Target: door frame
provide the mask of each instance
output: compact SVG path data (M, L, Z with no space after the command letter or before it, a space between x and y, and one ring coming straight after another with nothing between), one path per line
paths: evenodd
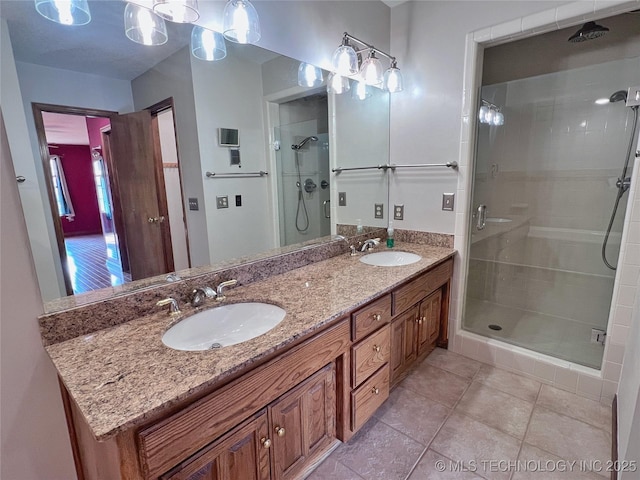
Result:
M50 171L50 154L47 141L43 117L43 112L85 116L83 117L91 116L111 118L119 113L113 111L85 108L39 103L33 102L32 107L39 149L44 172L44 179L48 195L50 210L54 228L67 296L68 295L74 295L67 263L67 257L64 239L64 234L61 221L57 207Z

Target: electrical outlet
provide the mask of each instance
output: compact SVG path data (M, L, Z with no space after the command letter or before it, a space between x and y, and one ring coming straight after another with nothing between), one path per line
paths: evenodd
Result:
M454 209L454 199L455 195L452 193L444 193L442 199L442 210L447 211L453 211Z
M346 192L339 192L338 195L338 205L341 206L346 206L347 204Z
M216 203L217 209L219 209L228 208L229 206L228 200L228 196L217 196L216 199Z
M189 210L196 211L200 210L199 209L198 200L197 198L189 198L188 200Z
M379 219L383 219L384 217L384 205L382 204L375 204L374 207L374 218Z
M404 205L395 205L394 208L394 220L403 220L404 216Z

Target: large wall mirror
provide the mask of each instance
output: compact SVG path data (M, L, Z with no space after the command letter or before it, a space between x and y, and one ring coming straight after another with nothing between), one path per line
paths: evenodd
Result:
M189 45L192 26L167 23L169 41L163 46L146 47L127 40L123 26L124 2L90 1L93 19L89 26L66 28L39 17L31 2L6 2L1 15L7 22L25 114L32 158L14 157L16 174L33 171L36 178L28 178L19 186L44 300L124 283L135 287L137 280L188 268L209 265L251 255L328 240L343 225L386 226L388 189L386 175L378 171L362 174L334 173L334 168L388 163L389 94L376 89L365 94L327 95L324 84L311 88L298 86L299 61L253 46L227 43L227 57L212 63L192 57ZM28 204L36 199L46 206L39 218ZM374 217L374 204L384 204L384 218ZM338 205L338 193L346 193L346 205Z

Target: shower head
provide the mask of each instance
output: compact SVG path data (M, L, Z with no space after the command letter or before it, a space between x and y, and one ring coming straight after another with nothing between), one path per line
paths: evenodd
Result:
M294 150L300 150L307 142L312 141L317 141L318 139L318 137L314 136L310 136L308 137L307 137L298 144L296 146L295 144L290 147Z
M609 30L609 28L599 25L592 21L586 23L575 33L567 40L572 43L577 43L598 38L606 34Z
M612 94L609 100L612 103L620 101L624 101L626 104L627 98L627 93L625 90L621 90Z

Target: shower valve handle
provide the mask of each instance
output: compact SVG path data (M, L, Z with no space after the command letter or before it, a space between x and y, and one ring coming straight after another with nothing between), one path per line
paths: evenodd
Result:
M486 224L486 216L487 206L482 204L478 206L477 213L477 219L476 226L477 230L482 230L485 228Z

